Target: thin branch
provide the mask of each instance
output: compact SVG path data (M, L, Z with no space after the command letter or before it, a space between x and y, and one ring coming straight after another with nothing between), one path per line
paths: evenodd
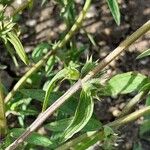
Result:
M69 40L75 33L80 27L85 17L86 13L87 12L91 2L91 0L86 0L85 4L82 11L80 13L78 18L70 30L63 39L62 41L58 42L58 44L57 44L52 48L54 49L49 52L36 64L19 80L13 88L8 94L5 98L5 103L6 103L15 95L16 91L18 91L19 88L21 88L29 77L40 69L49 57L56 52L57 49L61 49Z
M22 11L27 7L30 6L28 5L34 1L32 0L22 0L20 1L15 1L11 4L9 4L11 5L7 7L5 11L5 16L7 17L11 17L17 14Z
M4 98L3 91L3 87L1 83L1 79L0 82L0 142L2 138L5 137L7 131L6 120L5 111Z
M27 73L26 72L24 76L20 78L20 79L15 85L11 91L9 92L5 98L5 100L4 100L6 104L12 97L13 97L18 89L21 88L29 77L36 72L37 72L37 71L46 61L53 53L53 51L48 52L37 64L35 64Z
M149 90L145 90L147 91L142 91L140 92L131 99L124 107L119 116L120 117L122 117L130 113L135 105L141 102L146 95L148 94Z
M95 139L94 140L95 144L96 142L104 140L105 136L104 135L103 127L102 129L99 130L101 131L96 131L88 132L64 144L57 148L56 150L68 150L70 148L74 148L74 146L77 147L75 146L82 144L80 143L85 143L82 141L87 141ZM146 114L149 114L150 112L150 106L143 108L130 114L126 116L116 120L112 122L105 125L104 124L104 128L106 126L112 127L111 128L115 129L124 125L128 123L136 120L140 117Z
M45 112L41 113L39 117L31 124L23 134L10 145L5 149L8 150L14 150L20 144L34 131L39 127L41 126L44 121L48 118L61 106L66 102L68 98L69 98L80 89L82 84L90 79L99 72L101 71L112 61L122 52L130 45L140 37L144 34L150 30L150 21L149 21L146 23L141 27L125 40L112 52L98 64L98 66L81 80L80 80L73 85L68 91L52 104ZM113 126L113 124L109 124L112 126ZM148 108L150 109L149 106Z

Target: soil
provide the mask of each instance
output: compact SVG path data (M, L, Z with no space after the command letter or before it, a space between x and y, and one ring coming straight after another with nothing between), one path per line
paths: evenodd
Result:
M83 58L86 58L86 55L93 55L93 60L101 60L115 48L124 39L142 25L149 19L150 15L150 1L146 0L119 0L121 11L121 25L119 26L116 25L111 15L105 0L93 0L92 5L87 15L87 17L83 25L87 31L93 36L97 46L90 46L88 51L83 54ZM32 51L36 44L38 44L43 41L54 41L59 39L59 35L64 32L66 27L59 18L60 13L60 9L51 1L44 6L42 8L37 1L32 10L27 10L21 15L20 22L22 30L22 40L26 50L29 54ZM113 74L124 72L132 71L136 71L149 76L150 72L150 60L149 58L138 60L135 59L142 51L148 49L150 46L150 33L147 33L130 47L122 55L109 65L108 70L110 72ZM95 114L102 122L106 123L110 121L113 121L126 102L131 98L131 94L127 96L122 96L115 98L105 98L101 101L97 101L95 105ZM131 150L133 147L133 142L140 140L138 134L140 119L137 122L131 123L124 127L120 129L120 135L122 140L118 142L118 146L114 149ZM1 73L1 77L8 89L16 82L13 78L17 78L25 72L25 67L20 70L15 68L13 63L9 63L11 59L6 52L1 52L0 59L1 63L8 67ZM80 30L76 39L80 45L88 45L89 40L85 34ZM150 150L150 143L146 141L141 141L145 150ZM76 0L77 5L77 9L80 10L83 3L83 1ZM138 104L137 109L140 107Z

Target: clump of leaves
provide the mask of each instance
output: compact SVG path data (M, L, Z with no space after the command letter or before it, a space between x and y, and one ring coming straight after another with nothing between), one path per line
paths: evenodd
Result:
M4 19L4 21L3 19L0 23L0 37L4 42L4 43L8 49L8 50L12 56L13 54L13 50L11 49L10 51L9 43L11 43L16 51L16 52L22 61L26 64L30 63L29 62L23 47L22 44L19 39L16 32L15 28L14 28L16 24L14 23L13 23L12 19L9 21L8 21Z

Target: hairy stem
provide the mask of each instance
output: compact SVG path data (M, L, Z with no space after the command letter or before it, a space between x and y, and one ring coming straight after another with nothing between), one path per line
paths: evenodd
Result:
M88 142L89 143L86 148L85 146L84 149L85 149L94 144L98 142L99 141L105 140L104 139L105 137L103 129L100 129L100 131L94 131L87 133L84 134L64 144L56 149L57 150L67 150L71 148L74 149L74 147L76 147L82 145L82 143L84 143ZM115 129L124 125L137 119L142 116L146 114L149 114L150 112L150 106L143 108L130 114L126 116L116 120L112 122L105 125L103 126L108 126L114 129ZM86 144L85 145L86 147Z
M16 148L20 144L34 131L39 127L41 126L44 121L48 118L61 106L66 102L68 98L69 98L81 88L82 84L90 79L99 72L101 71L112 61L122 52L130 45L135 41L141 36L146 33L146 32L150 30L150 21L149 21L146 23L130 36L125 40L113 51L96 66L98 67L95 68L81 80L78 81L68 90L58 99L44 112L40 114L40 115L27 129L24 133L9 146L5 149L8 150L12 150Z
M40 69L46 61L52 54L53 52L54 54L56 50L61 48L68 42L70 38L74 35L78 28L80 28L81 25L83 20L84 20L86 13L90 5L91 0L86 0L85 4L82 11L80 13L78 18L70 30L63 39L62 41L58 42L58 44L57 44L53 47L53 51L48 52L43 58L28 71L16 84L13 88L8 94L5 98L5 103L7 103L15 94L17 90L23 86L23 85L29 77Z

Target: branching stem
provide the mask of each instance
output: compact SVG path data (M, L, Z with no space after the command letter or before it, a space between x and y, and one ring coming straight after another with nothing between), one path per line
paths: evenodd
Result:
M70 30L63 39L62 41L58 42L58 44L56 44L53 48L53 50L49 51L43 58L28 71L16 84L13 88L8 94L5 98L5 103L7 103L15 94L18 90L20 88L21 88L29 77L40 69L49 57L53 54L54 54L57 49L61 49L72 37L75 33L80 27L85 17L87 11L90 5L91 1L92 0L86 0L85 4L82 11L80 13L78 18Z
M80 89L82 84L90 79L99 72L101 71L112 61L122 52L129 46L134 42L140 37L144 34L150 30L150 21L149 21L146 23L131 35L125 40L113 51L96 66L98 67L95 68L81 80L80 80L73 85L68 91L52 104L45 112L41 113L39 117L31 124L24 133L9 146L5 149L8 150L14 150L20 144L34 131L39 127L41 126L44 121L48 118L61 106L66 102L68 98L69 98ZM123 120L116 121L107 125L111 126L111 127L115 125L116 127L116 124L121 125L134 119L145 113L149 112L150 111L150 107L146 107L145 109L142 109L137 112L133 113L131 116L127 116L127 118L123 118Z

